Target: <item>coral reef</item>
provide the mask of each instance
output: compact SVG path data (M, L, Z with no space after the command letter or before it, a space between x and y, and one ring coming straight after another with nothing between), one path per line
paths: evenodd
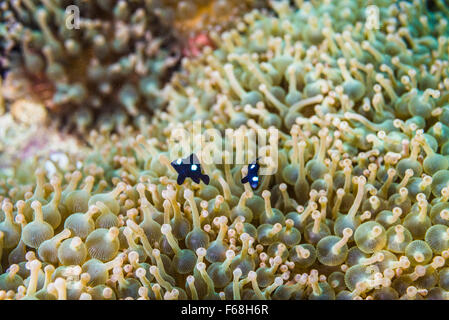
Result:
M286 1L271 1L272 13L254 9L235 22L235 29L209 34L215 45L204 48L198 57L182 59L182 69L162 92L168 104L166 110L157 110L151 120L137 116L132 127L119 121L116 131L105 118L87 138L90 149L73 158L67 155L65 169L53 162L51 173L38 159L28 168L16 168L1 185L0 235L1 263L4 272L0 277L0 299L407 299L448 299L449 217L449 49L448 6L443 0L434 0L432 8L419 1L295 1L295 6ZM235 142L220 156L223 163L201 164L211 179L211 184L176 183L176 171L169 165L172 134L179 128L191 132L195 141L211 129L236 129L243 137L253 130L269 129L269 142L279 133L276 174L263 176L257 189L238 183L248 167L238 164L231 166L228 159L242 147ZM195 151L202 161L207 157L205 150L223 150L220 141L203 141L205 149ZM17 176L34 174L35 182L19 184ZM267 152L261 162L269 167L275 155ZM195 121L202 121L204 131L194 133ZM251 161L257 155L245 151L246 158ZM368 12L367 5L377 6Z
M0 50L4 56L3 64L10 70L4 82L3 94L9 101L23 98L44 104L51 112L50 122L58 120L57 114L62 115L62 124L74 127L83 133L99 117L120 118L142 114L151 114L154 109L160 107L162 102L159 93L160 88L169 77L180 56L180 50L170 31L162 27L152 9L146 6L144 1L60 1L50 0L44 1L29 0L25 1L1 1L0 32ZM70 5L76 5L79 10L79 21L72 12L66 13L66 8Z

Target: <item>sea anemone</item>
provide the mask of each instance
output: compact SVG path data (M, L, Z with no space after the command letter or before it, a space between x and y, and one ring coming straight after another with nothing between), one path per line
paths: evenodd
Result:
M11 101L23 97L40 102L51 112L51 121L58 119L57 114L62 117L61 124L73 127L83 132L99 118L106 115L112 119L151 113L163 103L158 92L170 75L180 56L180 49L170 30L162 27L152 9L147 7L144 2L110 1L42 1L2 1L0 5L2 9L0 21L0 48L4 54L5 64L8 70L4 84L3 95ZM69 5L74 5L78 12L70 11Z
M114 134L113 127L103 124L100 130L92 130L87 138L90 150L75 158L68 158L65 170L53 164L51 173L37 161L35 184L23 186L13 182L18 170L2 186L3 201L0 226L0 244L4 274L0 276L0 299L310 299L365 299L448 299L449 217L449 170L447 142L449 90L447 7L443 1L433 1L439 12L419 2L369 1L298 1L293 6L287 1L271 1L272 12L253 10L235 22L235 28L224 32L209 32L215 46L205 47L200 55L182 60L182 69L163 90L168 109L156 111L151 120L137 117L134 127L121 123ZM174 136L179 130L191 134L191 142L201 141L203 148L193 147L211 181L208 185L187 180L181 186L176 182L177 172L170 166ZM224 135L229 128L242 137L251 137L251 131L266 132L266 140L278 146L275 152L268 148L257 154L233 138L223 151L223 141L206 138L211 128ZM263 168L277 169L272 175L262 175L257 189L239 182L248 172L247 165L234 161L233 154L243 151L246 164L259 156ZM208 162L208 149L218 161ZM377 6L365 12L367 4ZM59 225L52 219L60 214Z

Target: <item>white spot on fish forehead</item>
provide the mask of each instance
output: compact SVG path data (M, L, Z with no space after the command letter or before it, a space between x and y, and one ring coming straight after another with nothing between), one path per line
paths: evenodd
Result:
M176 162L179 166L182 162L182 159L177 159Z

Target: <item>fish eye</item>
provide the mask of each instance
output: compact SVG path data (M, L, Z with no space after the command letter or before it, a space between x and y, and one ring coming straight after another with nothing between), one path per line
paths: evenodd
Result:
M253 181L257 181L260 179L256 176L252 178Z
M194 171L196 171L198 167L196 167L198 166L194 164L191 166L191 170Z

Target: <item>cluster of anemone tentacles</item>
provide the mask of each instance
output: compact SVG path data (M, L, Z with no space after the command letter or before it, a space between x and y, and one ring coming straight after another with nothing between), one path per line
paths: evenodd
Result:
M24 1L0 1L0 50L4 55L2 63L9 71L4 82L4 94L7 99L13 101L24 98L42 102L50 111L53 122L62 116L61 124L69 127L73 127L82 132L94 124L98 117L122 118L139 114L150 114L163 103L158 91L168 79L180 56L179 42L174 39L172 32L160 24L153 8L141 1L102 0L104 1L28 0ZM79 11L79 20L75 18L75 11L65 11L69 5L76 5Z
M103 0L93 1L33 0L17 1L1 1L0 30L0 51L4 57L0 58L0 66L10 70L5 80L4 93L9 102L23 98L46 105L53 120L62 117L61 123L64 128L76 130L83 133L95 124L99 117L111 118L113 122L127 121L139 114L151 115L152 111L165 103L158 92L169 79L182 55L194 55L201 46L209 42L205 33L210 29L220 29L228 25L235 15L263 5L266 1L260 0L230 1L217 0L199 1L143 1ZM66 27L75 24L74 11L65 11L69 5L75 5L79 10L79 27ZM0 100L0 112L4 108Z
M0 234L4 272L0 277L0 297L8 299L315 299L449 299L449 129L448 8L443 0L433 1L439 11L430 11L422 2L366 1L297 1L295 8L285 1L271 2L275 15L254 10L235 23L237 27L220 35L211 33L216 49L205 48L199 57L182 61L183 69L163 92L169 104L166 111L157 111L150 124L143 118L136 122L136 128L120 125L115 135L108 124L88 136L93 151L71 162L72 172L67 174L54 163L49 178L40 167L36 172L36 185L17 185L12 178L2 183L3 201ZM246 166L228 164L229 154L223 153L224 164L206 164L203 170L212 177L210 185L188 183L178 186L175 173L168 163L170 134L179 128L193 131L193 120L202 120L205 128L236 128L244 136L254 129L279 129L278 171L273 175L263 176L257 190L238 183L247 170ZM365 6L375 4L379 10L379 29L367 27ZM203 141L212 150L222 150L217 141ZM235 143L231 146L235 153L240 147ZM268 153L265 158L270 159L277 155ZM200 159L206 155L198 150Z
M413 152L398 162L392 160L381 166L382 160L374 154L353 161L337 148L328 154L323 161L327 170L322 178L316 178L320 152L330 144L326 129L321 129L318 136L312 134L291 150L297 154L299 170L305 171L304 181L298 177L291 191L289 181L282 182L285 172L279 172L274 177L266 176L257 190L236 183L246 172L246 166L206 166L204 170L214 177L210 185L187 183L180 187L175 180L176 174L169 168L166 148L153 139L139 135L131 127L118 139L118 135L91 133L91 144L107 146L104 150L92 153L82 160L83 166L69 174L56 168L49 180L42 169L35 170L37 185L22 186L4 185L8 192L3 198L0 228L3 273L0 277L0 298L5 299L310 299L394 299L447 298L449 268L445 267L449 252L449 170L441 170L432 176L413 177L410 162L428 174L428 169L413 156L427 146L422 131L413 139ZM297 140L301 127L294 124L291 141ZM306 152L307 143L316 146ZM401 177L400 172L404 164L407 168Z

